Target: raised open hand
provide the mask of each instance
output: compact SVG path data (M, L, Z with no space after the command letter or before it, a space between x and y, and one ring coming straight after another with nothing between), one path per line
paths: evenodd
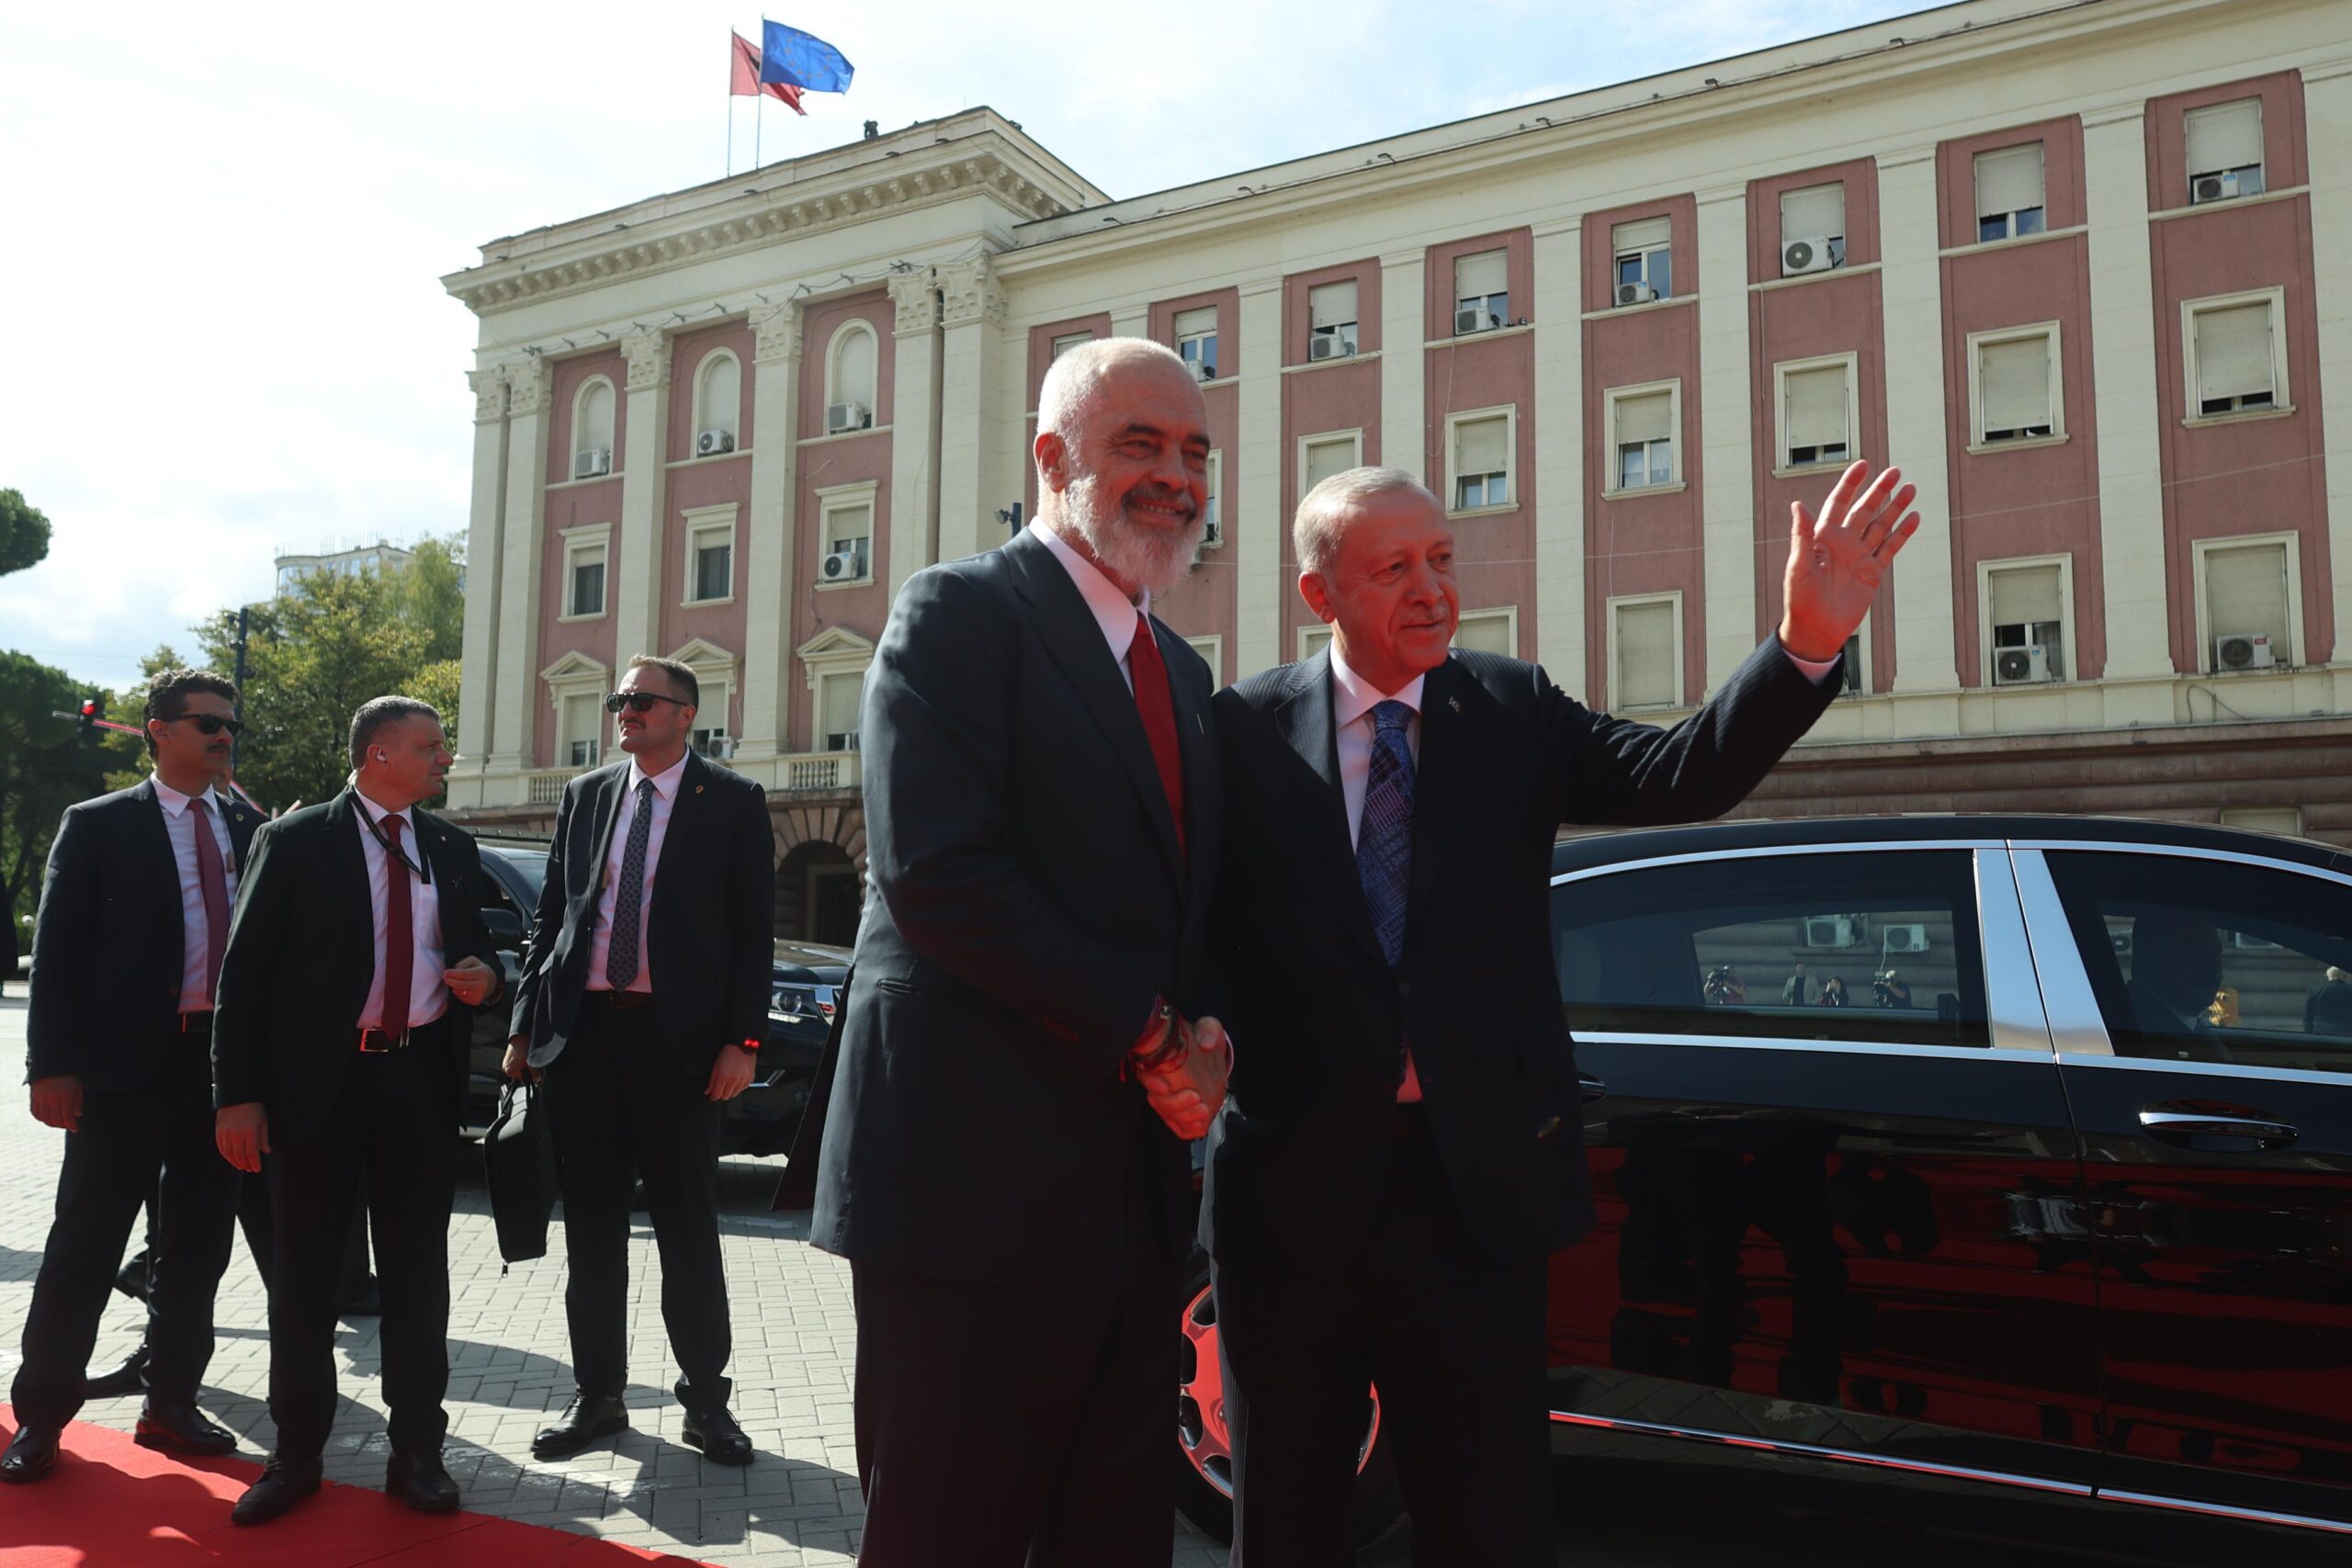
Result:
M1784 612L1779 637L1789 653L1806 660L1826 661L1837 658L1873 603L1892 560L1920 525L1918 513L1906 511L1917 495L1917 487L1902 482L1901 469L1889 466L1872 479L1870 463L1859 459L1843 470L1817 518L1809 514L1800 502L1792 503L1791 547L1784 581Z

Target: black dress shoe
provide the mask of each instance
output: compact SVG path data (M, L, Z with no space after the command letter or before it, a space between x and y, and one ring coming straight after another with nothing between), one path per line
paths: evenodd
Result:
M687 1445L701 1450L710 1461L736 1467L752 1464L754 1452L750 1440L720 1399L697 1404L683 1382L676 1385L673 1391L686 1409L681 1437Z
M0 1482L21 1483L39 1481L49 1475L55 1466L62 1427L44 1427L28 1424L18 1428L0 1460Z
M158 1405L151 1400L142 1409L136 1426L134 1439L140 1446L201 1455L230 1453L237 1448L239 1439L234 1432L210 1419L192 1404Z
M148 1254L142 1249L124 1263L115 1278L113 1287L116 1291L134 1300L143 1301L147 1300L150 1271Z
M630 1424L626 1404L619 1393L592 1394L581 1390L576 1393L557 1423L536 1435L531 1445L534 1456L546 1461L570 1457L603 1438L629 1428Z
M413 1509L425 1513L440 1513L457 1510L460 1501L459 1490L437 1452L394 1453L390 1457L384 1488L387 1493L401 1499Z
M95 1377L86 1377L85 1382L85 1398L91 1399L120 1397L143 1392L143 1372L150 1359L149 1347L143 1342L119 1367Z
M319 1460L282 1461L273 1454L266 1462L262 1474L244 1492L232 1509L232 1522L244 1527L267 1523L289 1512L299 1502L321 1490L322 1467Z

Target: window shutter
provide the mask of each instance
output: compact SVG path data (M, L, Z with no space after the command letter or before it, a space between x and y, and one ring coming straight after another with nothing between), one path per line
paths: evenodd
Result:
M1508 470L1506 418L1498 416L1460 423L1456 427L1456 447L1454 469L1455 476L1500 473Z
M1308 291L1311 325L1316 328L1334 327L1358 321L1358 289L1356 280L1349 279L1315 287Z
M703 374L703 394L702 423L698 429L720 429L731 435L738 434L741 399L740 366L731 355L713 355Z
M1507 271L1505 252L1498 250L1458 257L1455 263L1455 297L1459 299L1480 298L1507 291Z
M1174 335L1180 340L1190 337L1215 333L1217 330L1216 311L1214 306L1179 312L1174 318Z
M1668 393L1658 392L1620 399L1616 401L1617 442L1618 446L1670 438L1670 399Z
M566 695L563 705L562 739L567 749L565 755L568 760L568 746L573 742L583 741L597 742L601 736L599 714L602 700L593 693Z
M574 452L594 449L611 450L613 445L614 413L614 394L609 382L600 382L591 388L582 401L581 429L574 440Z
M858 729L863 694L864 675L836 676L822 682L824 695L823 733L827 735L845 733Z
M1509 657L1516 657L1516 649L1511 645L1510 618L1506 612L1465 613L1461 617L1453 641L1454 647Z
M872 508L868 503L841 508L831 513L829 518L830 548L837 548L852 540L871 536L872 528Z
M1848 444L1848 400L1846 367L1839 365L1791 372L1785 376L1787 444L1791 448Z
M1660 217L1614 225L1611 231L1611 241L1614 253L1621 254L1660 247L1669 244L1671 230L1670 219Z
M1669 601L1617 606L1616 613L1616 666L1613 685L1619 705L1668 705L1679 700L1674 686L1674 653L1675 607Z
M2247 98L2191 110L2185 117L2188 172L2192 176L2258 164L2264 162L2260 99Z
M1990 623L1995 626L2064 621L2060 567L2050 565L1997 570L1988 572Z
M2194 315L2199 400L2273 391L2269 309L2267 300L2201 311Z
M1781 197L1781 237L1783 244L1797 239L1843 236L1845 232L1845 206L1842 182L1785 192Z
M2038 142L1976 155L1977 213L1982 217L2044 207L2043 145Z
M871 333L864 331L851 332L842 343L838 351L834 401L859 403L878 417L875 405L876 383L876 340Z
M2283 662L2289 660L2285 544L2281 543L2211 549L2205 556L2209 631L2213 637L2267 632L2275 657Z
M1979 389L1984 430L2014 430L2052 423L2050 337L2041 335L1980 344Z
M1302 658L1312 658L1329 645L1332 637L1332 630L1329 625L1317 625L1303 628L1302 638Z
M1302 494L1325 479L1355 466L1355 448L1352 440L1339 439L1317 443L1310 443L1306 449L1306 472L1300 486Z

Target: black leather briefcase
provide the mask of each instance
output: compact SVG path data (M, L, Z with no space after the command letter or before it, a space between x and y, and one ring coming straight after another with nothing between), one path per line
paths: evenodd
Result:
M539 1091L529 1084L509 1081L502 1090L499 1110L483 1140L486 1174L502 1258L509 1263L541 1258L548 1252L548 1229L559 1186L553 1134Z

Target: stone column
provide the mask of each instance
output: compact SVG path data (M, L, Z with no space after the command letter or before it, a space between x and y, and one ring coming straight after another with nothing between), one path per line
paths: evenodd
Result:
M2352 143L2352 58L2302 67L2307 147L2337 151L2312 160L2310 197L2317 317L2317 347L2324 397L2324 448L2327 455L2327 512L2335 628L2331 664L2352 670L2352 170L2339 152ZM2340 685L2336 705L2340 712L2347 704Z
M1536 495L1535 536L1534 654L1556 684L1581 700L1586 675L1584 640L1584 423L1581 411L1582 357L1580 219L1574 215L1536 224L1533 231L1534 409Z
M507 400L504 491L500 529L500 585L497 609L490 772L513 773L541 763L534 750L538 686L538 634L543 595L542 566L546 472L549 434L548 403L553 367L536 355L506 361L502 367Z
M1239 285L1238 431L1236 524L1236 671L1244 677L1290 659L1294 650L1283 644L1280 628L1283 577L1281 543L1288 522L1283 508L1281 461L1284 439L1282 412L1282 280L1279 276L1243 280Z
M663 653L654 643L660 633L666 529L665 507L671 355L668 340L659 330L640 329L623 336L628 388L626 401L627 457L623 476L619 526L615 532L612 591L616 606L616 658L618 664L639 653Z
M1381 256L1381 461L1384 466L1403 468L1426 484L1430 479L1425 386L1427 363L1424 251L1415 248ZM1289 659L1296 650L1286 648L1283 656Z
M888 287L896 309L895 361L891 443L891 490L884 575L893 602L909 576L937 558L940 505L938 468L942 416L938 293L933 270L927 266L890 277Z
M787 303L756 309L750 319L755 335L751 491L745 538L747 602L742 729L735 758L742 763L756 763L787 750L786 681L794 638L790 623L792 566L795 558L800 338L796 306Z
M1915 503L1922 524L1894 570L1896 658L1895 693L1931 701L1908 712L1902 724L1907 733L1957 733L1959 727L1952 558L1935 149L1932 144L1879 155L1888 447L1880 460L1898 466L1917 492Z
M462 642L458 744L459 761L452 774L452 804L481 805L481 778L489 762L495 692L496 649L499 625L502 505L505 487L506 384L501 367L489 363L468 374L476 400L471 491L467 538L467 586Z
M2085 113L2082 117L2087 206L2092 364L2096 409L2106 658L2104 722L2109 725L2172 721L2171 660L2161 484L2160 417L2154 374L2177 374L2177 367L2152 367L2154 303L2147 199L2143 108L2137 99ZM2132 690L2118 683L2153 679L2163 683Z
M1698 193L1696 229L1701 384L1696 444L1702 454L1705 690L1718 690L1758 644L1757 542L1759 529L1753 464L1753 436L1757 423L1770 416L1756 410L1752 397L1747 251L1748 211L1744 184L1706 189Z
M1004 493L996 494L990 486L1006 484L999 454L1018 445L1023 410L1005 411L1000 392L1005 352L1006 295L986 255L937 268L941 292L942 352L940 364L941 421L938 463L938 558L953 559L990 547L1002 538L994 513L1022 495L1017 467Z

